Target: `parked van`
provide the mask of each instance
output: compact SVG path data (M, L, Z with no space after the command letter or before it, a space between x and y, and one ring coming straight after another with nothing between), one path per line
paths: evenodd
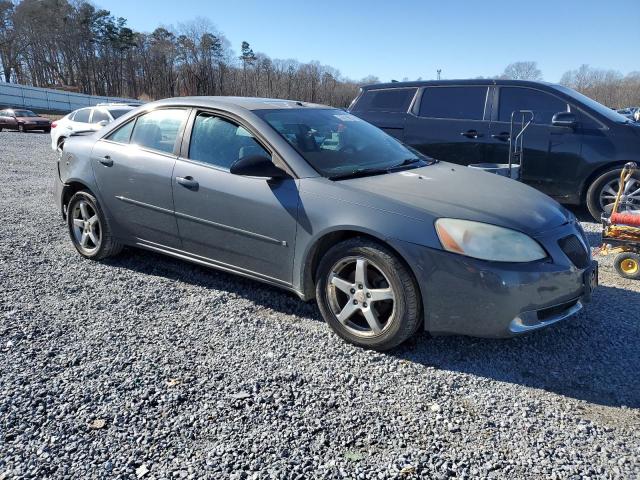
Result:
M440 160L465 165L490 162L503 164L508 161L511 116L513 111L528 110L534 111L534 121L524 133L524 159L521 175L522 181L544 192L564 204L586 205L594 218L599 219L602 212L611 208L618 188L622 166L629 161L640 161L640 125L593 100L567 87L543 82L508 80L447 80L442 81L397 82L364 86L349 108L351 113L375 125L423 153ZM640 176L626 182L623 209L640 210Z

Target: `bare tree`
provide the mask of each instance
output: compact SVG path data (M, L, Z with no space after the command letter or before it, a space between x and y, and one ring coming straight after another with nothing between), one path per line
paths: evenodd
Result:
M640 72L632 72L625 76L614 70L606 70L591 67L583 63L579 68L565 72L561 78L560 83L576 90L612 108L619 108L631 106L640 106Z
M357 93L359 84L377 81L375 77L358 82L344 78L336 69L316 62L302 63L295 60L273 59L263 53L255 53L248 41L241 44L239 56L233 52L227 39L207 20L199 19L172 27L160 26L150 33L137 32L127 26L126 19L112 15L109 11L97 8L85 0L0 0L0 76L5 80L36 86L62 88L91 94L153 99L182 95L250 95L288 98L347 106Z
M543 76L541 71L537 66L537 62L531 61L519 61L510 64L506 67L501 77L506 79L527 80L542 80Z

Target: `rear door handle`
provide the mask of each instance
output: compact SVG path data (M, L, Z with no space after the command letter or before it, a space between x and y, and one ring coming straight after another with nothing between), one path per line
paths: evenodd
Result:
M483 136L482 134L475 130L469 130L467 131L459 133L461 134L459 135L464 136L468 138L478 138Z
M105 155L105 156L98 159L99 162L104 165L108 167L110 167L112 166L114 162L113 161L109 155Z
M504 141L508 141L510 138L510 134L506 132L502 132L498 134L492 134L491 137L498 140Z
M185 187L193 190L197 190L199 186L199 183L189 176L185 177L181 177L177 176L176 179L177 183Z

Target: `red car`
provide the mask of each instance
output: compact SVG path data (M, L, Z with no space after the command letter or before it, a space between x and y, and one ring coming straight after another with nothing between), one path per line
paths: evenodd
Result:
M30 110L20 109L6 109L0 111L0 132L4 129L19 130L17 131L23 132L31 130L41 130L47 133L51 131L51 122L49 119L40 116Z

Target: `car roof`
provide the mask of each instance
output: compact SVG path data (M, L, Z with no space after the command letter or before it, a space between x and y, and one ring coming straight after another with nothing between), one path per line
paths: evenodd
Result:
M252 111L256 110L273 109L282 109L335 108L329 106L293 100L268 98L250 97L216 96L193 96L191 97L176 97L149 103L144 105L146 107L169 106L173 105L218 108L237 107Z
M401 88L432 86L488 86L497 85L520 86L555 86L555 84L541 81L521 80L493 79L454 79L450 80L411 81L407 82L393 82L369 84L361 87L363 90L376 89Z

